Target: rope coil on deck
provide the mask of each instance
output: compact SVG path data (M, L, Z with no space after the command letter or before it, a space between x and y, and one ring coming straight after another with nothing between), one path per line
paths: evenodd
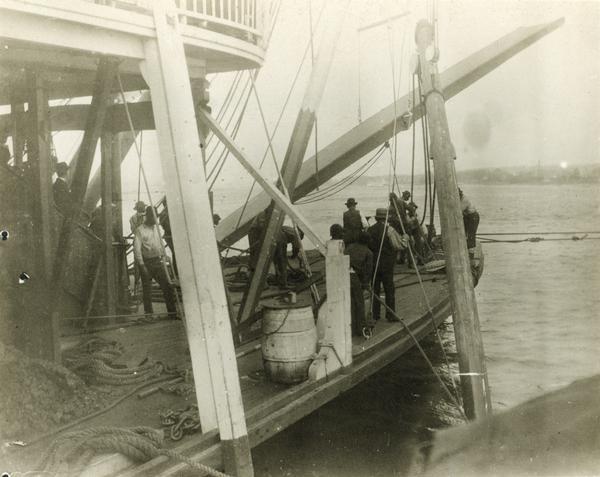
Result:
M193 469L213 477L231 477L226 474L206 465L197 462L173 450L162 447L164 443L164 435L162 431L147 427L140 426L132 428L98 427L66 433L57 437L42 457L38 465L39 473L46 473L50 472L56 475L64 475L82 472L96 454L115 452L122 454L138 462L145 462L160 456L165 456L183 463Z

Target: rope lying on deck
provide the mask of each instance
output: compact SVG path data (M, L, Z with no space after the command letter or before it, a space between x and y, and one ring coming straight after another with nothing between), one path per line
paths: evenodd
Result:
M55 475L64 475L81 472L90 462L94 455L103 453L118 452L138 462L145 462L160 456L165 456L181 462L193 469L213 477L231 477L226 474L203 464L196 462L185 456L170 449L163 448L164 438L163 432L149 427L139 427L130 428L100 427L70 432L57 437L45 453L40 461L38 468L40 473L46 473L51 472Z
M66 366L78 374L91 379L100 384L121 385L137 384L148 380L164 373L170 374L170 370L162 362L146 359L136 367L117 367L113 365L113 361L123 354L123 348L119 343L98 338L94 338L80 343L80 344L64 353L64 359Z

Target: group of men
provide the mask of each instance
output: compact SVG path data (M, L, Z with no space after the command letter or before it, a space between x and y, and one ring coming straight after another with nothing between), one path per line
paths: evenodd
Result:
M358 204L354 198L349 198L345 204L347 208L343 215L343 225L333 224L330 228L331 239L343 240L346 246L345 252L350 258L352 329L354 335L369 337L375 322L380 319L383 301L380 295L382 287L385 294L385 315L387 320L393 322L400 321L395 309L394 267L396 263L410 262L407 256L410 246L414 252L414 257L418 264L422 263L427 245L427 235L423 230L416 214L417 206L410 199L411 193L405 190L400 198L394 193L389 194L389 207L376 209L374 224L369 226L368 222L356 207ZM459 188L459 194L464 223L468 250L476 246L476 234L479 221L479 213ZM371 297L372 319L366 311L365 299Z
M393 278L393 272L396 261L398 250L392 242L387 231L388 227L389 211L384 208L377 208L375 216L375 224L369 226L367 221L356 207L358 204L354 198L349 198L346 202L347 211L343 215L343 226L334 223L330 228L331 240L343 240L346 245L345 252L350 258L351 276L351 299L352 331L354 335L369 336L375 322L381 318L381 299L380 294L382 286L385 293L386 320L393 322L400 320L395 313L395 292ZM372 320L366 311L365 300L365 295L369 295L372 286L373 291L372 310Z

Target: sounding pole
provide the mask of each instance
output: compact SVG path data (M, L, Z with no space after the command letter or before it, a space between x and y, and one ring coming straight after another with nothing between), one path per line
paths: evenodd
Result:
M438 83L437 70L426 57L426 49L434 43L434 27L428 20L420 20L417 25L415 35L419 60L420 75L431 140L431 148L437 189L441 229L446 259L446 267L453 314L453 323L459 360L459 366L465 414L470 420L482 418L491 413L491 405L476 301L459 197L454 163L455 151L451 142L443 95Z

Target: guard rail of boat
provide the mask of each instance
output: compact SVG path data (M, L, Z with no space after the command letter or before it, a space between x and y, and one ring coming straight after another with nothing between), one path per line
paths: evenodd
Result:
M203 28L230 35L239 36L246 40L258 44L263 35L264 29L272 16L275 2L268 0L175 0L180 22L187 25ZM88 0L99 4L147 13L152 9L152 0Z

